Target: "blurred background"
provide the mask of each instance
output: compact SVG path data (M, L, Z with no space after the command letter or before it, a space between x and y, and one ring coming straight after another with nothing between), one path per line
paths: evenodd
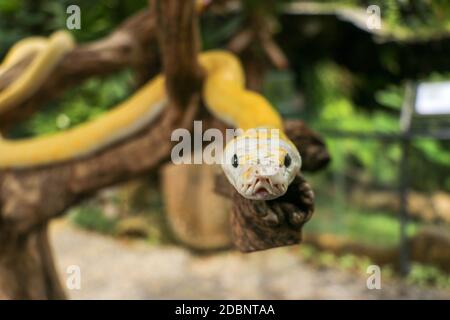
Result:
M52 224L52 238L61 277L65 278L67 265L81 265L82 289L67 291L72 298L417 298L450 298L450 141L431 135L419 135L410 140L408 161L403 163L400 118L407 84L413 81L450 81L450 3L444 0L316 1L268 1L244 0L220 5L200 16L203 49L228 48L238 53L246 68L249 86L264 93L285 118L302 119L325 139L332 159L327 168L316 173L304 173L316 193L316 208L314 216L304 229L304 244L245 255L232 249L224 217L211 222L208 214L199 214L195 219L179 213L167 214L166 203L160 187L161 175L153 175L102 191L94 197L71 209L65 218ZM27 36L48 34L66 26L66 8L72 3L81 7L82 29L72 31L78 43L96 40L107 35L124 20L148 5L146 1L101 0L97 1L15 0L0 0L0 60L14 43ZM37 113L5 134L11 138L22 138L57 132L98 117L134 92L136 83L132 69L104 78L93 78L65 92L62 98L47 105ZM382 290L370 290L366 288L367 266L379 264L382 271ZM379 5L381 17L381 28L369 29L366 23L369 5ZM407 217L401 215L401 182L407 181L408 196ZM186 225L193 229L202 228L201 239L194 239L198 234L183 231ZM162 175L174 174L168 168Z

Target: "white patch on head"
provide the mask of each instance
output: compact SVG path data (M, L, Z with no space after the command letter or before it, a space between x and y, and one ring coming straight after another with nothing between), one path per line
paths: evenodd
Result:
M247 133L230 141L225 148L222 167L228 179L240 194L246 198L256 200L270 200L282 196L286 192L289 185L299 171L301 166L301 158L299 153L293 144L281 139L277 136L264 134L247 134ZM267 134L267 129L256 129L258 133L264 130Z

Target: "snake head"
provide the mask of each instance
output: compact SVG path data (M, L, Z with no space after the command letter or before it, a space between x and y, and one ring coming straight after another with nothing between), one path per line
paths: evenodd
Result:
M279 130L275 129L258 128L249 130L242 135L236 137L228 142L224 150L222 167L229 181L242 196L248 199L255 200L271 200L279 197L285 194L289 185L300 171L301 165L301 157L295 146L286 137L280 137ZM274 134L274 130L279 132Z

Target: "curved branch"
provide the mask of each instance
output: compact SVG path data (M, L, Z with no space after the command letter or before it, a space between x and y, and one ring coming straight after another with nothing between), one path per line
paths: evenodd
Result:
M171 0L159 1L152 0L153 5L156 10L157 23L159 27L158 34L158 40L159 46L162 56L164 71L166 78L166 86L169 97L173 105L181 109L188 104L193 92L200 92L203 76L202 70L197 60L198 55L200 52L200 36L196 11L195 0L175 1Z

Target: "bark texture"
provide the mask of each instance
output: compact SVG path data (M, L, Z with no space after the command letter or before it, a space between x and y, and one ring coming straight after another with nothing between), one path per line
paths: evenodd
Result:
M232 231L232 237L235 244L242 252L251 252L271 248L296 244L300 243L301 239L301 230L303 226L311 217L314 211L314 195L308 183L299 175L290 185L286 194L279 198L269 201L254 201L246 199L233 190L233 213L231 217Z
M47 236L47 229L46 225L42 225L25 235L19 236L13 233L6 234L4 231L1 235L2 243L0 250L0 299L65 299L66 295L58 280L58 276L54 266L53 259Z

